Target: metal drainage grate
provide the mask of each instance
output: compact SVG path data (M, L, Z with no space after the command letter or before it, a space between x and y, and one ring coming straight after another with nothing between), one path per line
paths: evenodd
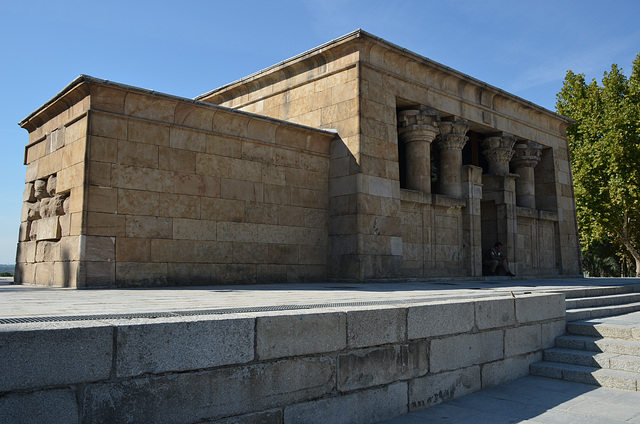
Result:
M142 313L113 314L93 315L59 316L44 316L28 317L0 318L0 325L5 324L9 324L80 321L128 319L145 318L153 319L157 318L178 317L248 313L293 310L305 310L312 309L363 306L388 305L393 304L409 304L422 303L426 301L433 301L433 298L425 298L421 299L391 300L331 303L300 305L282 305L216 309L178 311L166 312Z
M347 302L298 305L279 305L231 308L177 311L165 312L137 313L93 315L59 316L22 317L8 318L0 318L0 325L5 324L13 324L47 322L90 321L97 320L111 320L145 318L151 319L158 318L215 315L294 310L303 310L327 308L386 305L415 304L433 301L439 301L458 298L454 296L439 296L436 298L432 297L411 299ZM486 295L479 296L484 297L495 295L487 293Z

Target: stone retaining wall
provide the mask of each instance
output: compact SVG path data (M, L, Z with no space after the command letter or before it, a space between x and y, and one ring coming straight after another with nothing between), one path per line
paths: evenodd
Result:
M430 406L528 374L529 363L540 360L543 349L551 346L556 336L564 333L564 294L547 294L427 303L421 305L300 310L247 314L63 323L9 324L0 326L0 407L0 422L55 422L255 423L371 423Z

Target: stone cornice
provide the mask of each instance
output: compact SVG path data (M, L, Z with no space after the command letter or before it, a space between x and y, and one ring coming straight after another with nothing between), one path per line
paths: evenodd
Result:
M207 108L244 115L255 119L268 121L297 128L309 132L323 134L331 138L335 137L335 132L331 130L320 129L252 113L191 99L118 83L85 75L80 75L55 96L20 122L20 126L30 132L34 130L57 115L91 94L91 87L95 85L105 86L126 91L158 97L179 102L184 102Z
M195 98L197 100L210 99L216 96L222 102L247 93L252 90L267 86L290 76L315 68L332 60L349 53L360 52L360 62L370 63L368 54L374 46L383 50L391 51L423 65L482 89L491 98L498 96L527 107L562 123L565 128L572 124L572 120L515 95L432 60L380 38L365 31L359 29L350 33L271 66L241 79L208 92Z
M88 76L80 75L69 84L61 91L35 111L19 122L20 126L30 132L34 130L50 119L77 103L87 96L89 92Z
M365 32L361 30L357 30L273 65L196 97L195 100L208 101L216 97L216 103L221 103L227 100L285 79L310 69L316 68L344 55L358 51L358 43L348 43L351 41L360 38Z
M564 123L569 127L574 121L527 100L454 69L404 48L361 30L358 30L359 35L371 45L375 44L378 47L407 57L413 60L443 73L447 75L452 76L485 90L493 96L500 96L504 98L526 106L539 112L549 116ZM363 55L361 60L368 61L367 56Z

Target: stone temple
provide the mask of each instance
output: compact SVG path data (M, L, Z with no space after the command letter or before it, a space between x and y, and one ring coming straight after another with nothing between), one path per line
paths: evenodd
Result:
M504 243L512 271L521 277L578 276L581 270L571 171L565 131L572 121L541 107L367 33L359 30L191 100L86 76L79 77L19 124L30 133L25 151L26 181L17 252L16 283L72 287L116 287L319 281L424 280L440 278L481 278L483 253L497 241Z

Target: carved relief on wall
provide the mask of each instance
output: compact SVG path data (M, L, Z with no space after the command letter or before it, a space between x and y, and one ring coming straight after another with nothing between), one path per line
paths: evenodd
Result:
M22 220L23 224L21 230L20 241L60 240L61 236L61 228L60 217L68 214L69 210L69 194L56 194L56 173L44 178L26 184L24 194L23 215Z

